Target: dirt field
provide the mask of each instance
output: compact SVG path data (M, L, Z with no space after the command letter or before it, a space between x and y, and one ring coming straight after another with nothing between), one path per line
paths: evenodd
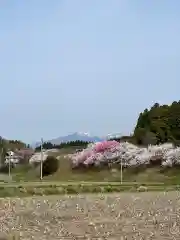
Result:
M115 239L119 240L126 239L180 239L180 196L179 192L155 193L126 193L102 195L90 195L90 194L75 196L60 196L38 197L19 199L0 199L0 232L2 236L7 237L1 239L32 239L41 240L46 239L51 240L62 239Z

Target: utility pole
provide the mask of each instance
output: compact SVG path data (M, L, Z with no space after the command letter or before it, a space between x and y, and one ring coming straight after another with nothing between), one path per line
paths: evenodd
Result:
M41 155L40 168L40 180L44 179L43 178L43 138L41 138Z
M10 155L8 157L8 161L9 159L8 164L9 170L8 168L9 176L9 180L11 180L11 160L13 156L13 154L10 150Z
M121 183L122 185L123 177L123 170L122 161L122 157L121 159L121 175L120 173L121 177Z
M2 162L3 148L3 141L1 136L0 138L0 143L1 141L0 145L1 149L0 158L0 168L2 166Z
M2 147L0 157L0 166L2 166L4 162L4 158L3 160L4 156L3 157L4 150L2 145Z
M9 158L9 163L8 161L9 168L9 172L8 170L9 174L9 181L11 177L11 156L12 158L11 154L8 158Z

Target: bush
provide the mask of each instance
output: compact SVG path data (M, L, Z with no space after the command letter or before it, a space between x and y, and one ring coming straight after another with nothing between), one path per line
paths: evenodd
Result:
M58 170L59 164L58 159L53 156L48 156L44 162L43 163L43 176L47 176L54 173Z

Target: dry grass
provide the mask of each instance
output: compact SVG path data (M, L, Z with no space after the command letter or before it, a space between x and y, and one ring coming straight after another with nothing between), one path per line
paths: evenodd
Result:
M35 239L40 240L47 239L51 240L62 239L115 239L137 239L156 239L160 240L171 239L179 239L180 233L180 196L179 192L155 193L129 193L98 195L92 195L88 194L84 195L68 196L70 195L62 196L38 197L20 199L0 199L0 232L7 236L5 239Z

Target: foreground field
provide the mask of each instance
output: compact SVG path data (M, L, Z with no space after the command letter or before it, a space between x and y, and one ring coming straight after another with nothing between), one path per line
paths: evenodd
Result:
M180 233L180 196L179 192L168 192L164 193L154 192L142 193L99 194L93 195L94 194L54 196L23 198L0 199L0 233L3 233L4 239L42 239L54 240L59 239L111 239L115 240L126 239L147 239L179 239Z

